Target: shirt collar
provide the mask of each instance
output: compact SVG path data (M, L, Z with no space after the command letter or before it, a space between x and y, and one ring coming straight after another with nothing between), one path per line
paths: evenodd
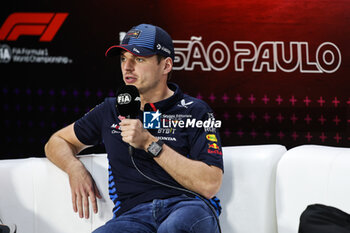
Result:
M168 83L168 86L173 92L174 90L174 94L168 98L155 103L146 103L144 107L144 111L155 111L159 110L161 112L165 112L180 100L183 98L183 93L177 84L173 83Z

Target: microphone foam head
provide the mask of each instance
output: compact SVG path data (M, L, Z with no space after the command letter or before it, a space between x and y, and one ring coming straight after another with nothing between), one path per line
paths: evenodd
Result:
M121 116L132 119L137 117L140 109L141 101L140 103L140 98L138 90L135 86L131 85L125 85L121 87L117 90L116 97L116 106Z

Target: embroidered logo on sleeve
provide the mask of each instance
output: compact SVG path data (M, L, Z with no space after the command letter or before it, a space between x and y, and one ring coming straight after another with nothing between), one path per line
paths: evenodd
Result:
M217 138L215 134L207 134L206 137L206 139L213 142L217 142Z
M215 143L209 143L208 146L207 152L211 154L215 154L222 155L222 151L221 151L219 146Z

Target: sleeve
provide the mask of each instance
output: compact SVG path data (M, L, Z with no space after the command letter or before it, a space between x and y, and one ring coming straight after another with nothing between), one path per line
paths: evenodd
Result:
M190 155L193 159L201 161L209 165L213 165L218 167L224 170L223 163L223 158L222 147L220 138L219 133L219 128L221 125L215 119L213 111L207 105L205 108L201 108L198 112L198 108L196 111L196 119L203 121L203 127L196 129L190 137Z
M76 121L74 125L74 130L77 137L81 142L87 145L95 145L99 144L102 140L102 132L101 134L104 111L105 113L106 103L104 102L101 103L94 108L92 109L81 118Z

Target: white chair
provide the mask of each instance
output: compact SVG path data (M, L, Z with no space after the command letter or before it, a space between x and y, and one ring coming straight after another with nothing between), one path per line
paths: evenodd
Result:
M0 217L5 223L17 225L17 233L86 233L92 231L112 218L112 212L113 204L108 195L108 178L106 153L98 155L85 155L80 158L95 180L103 199L98 201L99 211L95 216L90 207L90 219L80 219L77 213L74 213L72 208L71 193L67 174L62 171L45 158L35 158L11 160L0 160ZM223 233L276 233L275 196L275 172L278 161L286 150L282 145L260 145L258 146L223 147L225 172L222 187L218 195L224 208L220 217Z
M278 233L297 233L299 225L300 215L305 210L308 205L318 203L332 206L340 209L350 214L350 148L342 148L323 146L309 145L305 145L291 149L283 156L278 165L276 187L276 201L278 228Z
M224 174L222 186L218 196L221 200L223 206L223 210L220 219L223 233L277 233L277 227L275 209L275 180L277 164L279 160L286 151L286 147L279 145L259 145L255 146L243 146L223 147L224 165Z

